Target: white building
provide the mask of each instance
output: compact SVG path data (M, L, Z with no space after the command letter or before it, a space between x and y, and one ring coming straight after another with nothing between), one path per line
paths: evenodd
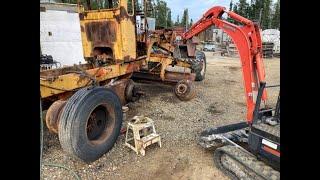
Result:
M54 60L60 62L62 66L68 65L68 66L85 62L83 55L82 43L81 38L80 23L79 16L77 12L77 5L73 4L49 3L48 4L48 0L40 2L40 43L42 54L47 54L52 56ZM52 2L52 0L49 1Z

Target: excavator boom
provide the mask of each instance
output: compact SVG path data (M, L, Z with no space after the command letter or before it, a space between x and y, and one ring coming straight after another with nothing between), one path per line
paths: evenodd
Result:
M190 39L194 36L205 30L211 26L214 25L227 33L231 37L237 48L240 56L243 76L245 92L246 99L247 105L247 120L250 125L253 119L253 113L255 105L255 101L260 83L261 82L265 82L265 74L263 62L262 51L262 45L259 26L250 20L243 17L233 12L225 10L227 9L221 6L217 6L210 9L204 14L202 18L195 23L189 30L182 35L182 39L186 40ZM229 17L237 22L242 25L237 25L229 22L223 19L222 16L225 12ZM262 96L262 101L266 102L267 96L265 89Z

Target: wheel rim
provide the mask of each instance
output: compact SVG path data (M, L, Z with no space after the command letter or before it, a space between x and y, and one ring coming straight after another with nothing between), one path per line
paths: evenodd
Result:
M109 105L105 104L101 105L99 105L91 112L87 121L86 130L86 134L89 141L92 145L97 145L103 143L112 133L113 128L115 125L115 115L113 110Z
M176 92L177 90L177 94L182 95L180 94L185 94L186 93L188 88L186 84L179 84L177 87Z

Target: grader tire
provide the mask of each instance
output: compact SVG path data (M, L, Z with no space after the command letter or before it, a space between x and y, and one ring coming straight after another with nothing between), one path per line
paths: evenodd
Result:
M111 149L115 143L120 132L123 118L121 102L118 96L112 90L101 87L90 88L84 88L76 92L67 102L61 116L59 124L59 139L62 147L65 152L88 163L96 160Z
M191 80L187 80L183 79L185 80L181 80L175 85L174 90L175 95L181 100L184 101L188 101L195 97L196 93L194 85Z

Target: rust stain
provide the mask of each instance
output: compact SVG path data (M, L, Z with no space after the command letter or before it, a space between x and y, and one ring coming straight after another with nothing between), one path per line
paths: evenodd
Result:
M111 88L118 96L120 100L122 105L125 105L126 104L125 95L125 89L127 85L128 81L128 79L123 79L116 81L111 87Z
M59 101L55 101L49 108L46 115L46 124L50 132L58 134L58 126L60 119L61 114L64 107L67 101L61 100L57 100Z
M126 70L126 74L129 73L135 72L139 71L140 67L138 63L130 63L127 68Z
M117 25L115 22L111 21L102 21L100 22L90 22L86 23L85 27L86 35L89 41L93 41L92 42L94 45L97 44L101 46L107 46L115 42L117 37L116 36L117 29Z
M129 16L129 15L126 9L122 6L120 8L120 15L116 15L114 16L117 22L120 23L120 21L122 21L126 19L129 19L134 25L135 23L135 19L134 17L136 16Z

